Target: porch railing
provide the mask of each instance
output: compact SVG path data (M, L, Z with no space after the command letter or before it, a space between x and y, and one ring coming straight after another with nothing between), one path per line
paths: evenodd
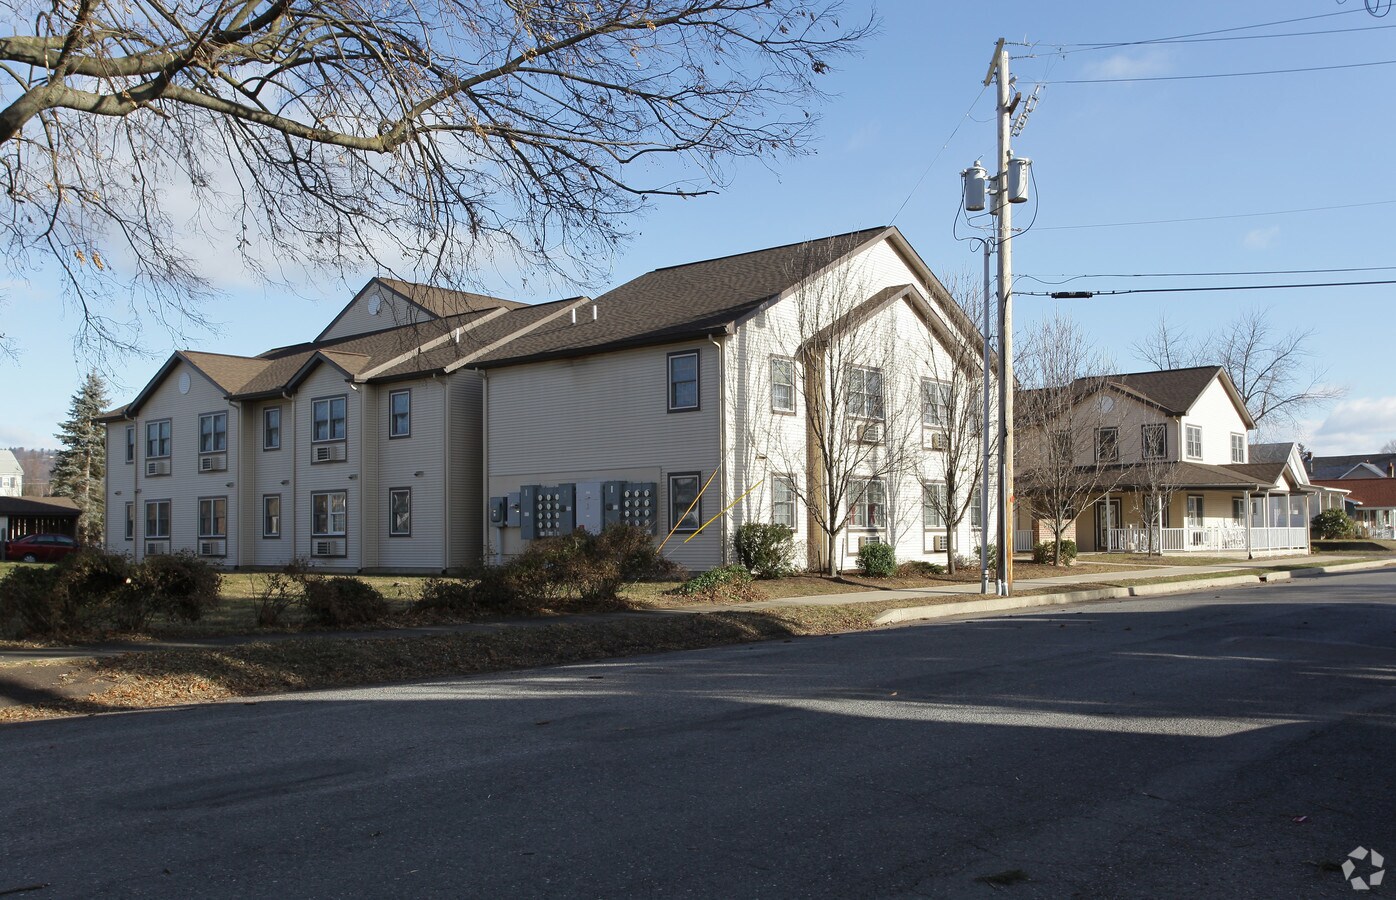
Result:
M1245 526L1220 526L1165 528L1150 528L1136 526L1108 529L1107 545L1111 552L1170 552L1243 551L1247 549L1247 530ZM1292 528L1250 528L1250 549L1255 550L1288 549L1303 549L1307 547L1307 529L1302 527Z

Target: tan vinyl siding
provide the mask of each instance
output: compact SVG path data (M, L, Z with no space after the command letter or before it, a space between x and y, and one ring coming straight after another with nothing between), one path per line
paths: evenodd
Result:
M248 425L244 444L246 459L253 461L242 477L250 489L243 502L248 514L244 517L244 535L253 551L243 558L251 564L259 566L283 566L296 555L296 535L294 509L296 499L295 468L299 454L308 443L308 433L296 427L294 410L299 398L284 398L248 406L246 412ZM267 495L280 495L282 507L281 533L279 538L263 538L263 513L262 498ZM263 450L263 410L279 406L282 412L281 449Z
M449 559L447 567L454 568L479 564L486 537L483 533L484 501L482 494L483 439L482 378L472 371L460 371L448 380L448 422L449 436L444 452L448 476Z
M616 479L658 482L661 534L667 531L667 475L676 472L701 472L705 482L719 459L717 349L706 340L510 367L489 372L489 468L491 496L517 491L521 485ZM688 412L667 412L667 354L691 350L699 352L700 410ZM722 561L721 537L716 524L685 545L679 536L670 542L671 558L693 569L704 569ZM716 478L701 503L705 519L721 510L722 486ZM506 529L505 555L520 551L519 529Z
M119 422L107 425L107 457L108 463L106 472L104 537L107 550L116 553L134 553L136 541L125 541L125 502L138 502L140 498L135 493L137 482L137 467L140 463L140 446L138 437L136 461L129 464L125 463L126 428L134 423Z
M439 571L445 568L445 506L446 474L444 468L445 382L439 378L377 386L373 390L377 418L373 425L376 436L375 492L373 508L375 518L364 534L376 534L377 560L367 565L390 569L414 569ZM389 491L394 488L411 488L411 536L391 536L389 524ZM389 438L389 394L398 391L410 391L410 437Z
M320 339L327 340L378 331L398 326L418 323L435 317L381 286L374 285L353 301L333 325L323 333ZM375 297L381 304L377 315L370 314L369 310Z
M321 365L301 384L296 397L294 478L295 496L283 498L283 517L289 517L294 510L295 536L295 555L310 558L312 547L311 497L314 492L345 491L348 508L348 533L345 539L347 555L343 558L315 558L317 568L358 569L361 565L362 517L364 513L361 468L361 440L365 424L361 409L361 391L352 390L340 371L328 365ZM346 445L347 457L344 462L312 463L313 398L344 396L346 400Z

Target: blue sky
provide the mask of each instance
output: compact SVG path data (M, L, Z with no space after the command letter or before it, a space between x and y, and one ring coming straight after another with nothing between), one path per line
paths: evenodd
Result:
M890 0L877 6L882 31L824 81L830 92L815 153L767 167L757 162L731 167L731 184L715 197L661 202L631 224L634 237L617 254L602 284L524 289L508 274L481 272L481 288L527 301L602 291L652 268L894 222L942 277L978 274L981 257L955 234L960 170L977 158L994 159L993 92L981 86L997 37L1030 45L1010 47L1021 91L1044 80L1040 102L1014 148L1034 160L1036 195L1014 224L1034 223L1014 244L1015 273L1036 276L1276 270L1396 266L1385 229L1396 203L1386 151L1396 143L1387 101L1396 83L1396 64L1240 78L1067 84L1082 79L1171 76L1347 65L1396 59L1396 15L1374 19L1357 0L1274 0L1241 3L995 2L976 5ZM1077 302L1021 296L1015 306L1019 335L1063 304L1125 371L1144 367L1130 347L1166 311L1172 323L1199 335L1208 333L1239 312L1263 304L1282 327L1314 329L1310 350L1348 397L1311 415L1294 433L1321 454L1372 451L1396 435L1396 367L1392 363L1396 285L1256 292L1128 295ZM145 336L151 358L123 360L110 373L117 399L130 398L174 347L246 354L313 337L374 271L263 289L239 269L209 271L226 296L209 311L221 329L174 338L153 328ZM0 380L9 387L0 406L0 445L48 446L87 363L72 352L75 318L52 281L8 281L0 305L5 330L21 347L18 362L0 360ZM1060 54L1068 45L1140 41L1312 16L1320 18L1212 37L1358 29L1335 34L1125 46ZM1117 278L1075 280L1069 287L1098 289L1212 283L1218 279ZM1237 283L1396 279L1396 268L1381 273L1232 278ZM1068 227L1178 219L1197 221L1114 227ZM214 246L207 257L214 266L229 265ZM1019 292L1042 287L1020 278Z

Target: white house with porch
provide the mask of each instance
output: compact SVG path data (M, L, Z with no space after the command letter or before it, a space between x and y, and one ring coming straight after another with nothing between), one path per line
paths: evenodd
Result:
M1100 486L1096 497L1078 512L1069 534L1081 551L1190 553L1255 556L1308 551L1310 517L1318 510L1312 499L1318 490L1309 483L1297 443L1250 445L1248 435L1255 425L1234 385L1221 366L1180 369L1113 375L1081 382L1077 404L1091 404L1090 435L1073 436L1079 470L1090 471ZM1032 521L1020 503L1014 550L1026 550L1051 536L1047 521Z

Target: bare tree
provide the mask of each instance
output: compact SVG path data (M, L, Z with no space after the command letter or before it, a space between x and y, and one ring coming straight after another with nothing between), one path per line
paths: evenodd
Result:
M1193 338L1160 319L1154 332L1133 346L1138 355L1160 369L1202 365L1220 365L1226 370L1260 431L1292 424L1302 411L1343 397L1345 389L1326 383L1327 369L1314 363L1314 354L1306 347L1314 332L1313 328L1282 331L1272 322L1268 309L1256 308L1243 312L1204 339Z
M876 316L891 302L884 292L871 289L847 266L821 273L812 262L799 267L795 292L771 312L771 348L783 348L790 356L770 359L783 386L787 380L796 427L785 427L785 421L760 400L746 404L747 456L766 456L771 469L794 474L789 485L805 510L812 531L808 543L809 567L837 575L839 538L856 518L856 525L890 534L910 517L896 506L903 478L915 477L920 433L919 385L907 356L896 351L901 342L888 318ZM755 393L771 396L758 386Z
M1176 465L1167 455L1167 424L1162 422L1149 422L1140 427L1140 445L1139 462L1130 467L1130 476L1135 490L1130 493L1137 514L1145 526L1145 552L1150 555L1163 555L1163 529L1165 525L1165 512L1170 506L1178 487L1176 476Z
M621 222L652 197L701 195L724 183L726 162L802 151L812 134L816 78L868 33L871 25L840 25L838 0L384 0L194 0L193 4L60 2L38 8L20 0L0 0L8 15L0 45L0 221L13 271L56 265L81 309L87 336L100 344L134 346L134 320L154 314L173 325L201 318L200 300L210 289L204 269L189 254L194 242L239 254L256 271L264 260L329 269L410 268L417 277L446 284L466 283L477 265L501 257L544 272L593 272L624 234Z
M1384 453L1396 453L1396 439L1393 439L1386 442L1382 447L1379 452Z
M1015 399L1015 426L1019 433L1015 461L1019 502L1035 519L1048 522L1054 542L1054 564L1061 564L1061 541L1081 511L1118 485L1124 471L1119 463L1119 405L1100 402L1110 363L1093 348L1092 342L1072 320L1059 315L1045 321L1024 340L1015 372L1024 386Z
M983 347L968 335L928 332L924 350L925 364L931 376L923 379L921 387L923 446L939 452L927 455L930 460L939 457L940 466L925 473L925 479L935 486L925 496L926 505L942 520L947 532L947 571L952 574L956 573L958 548L956 542L960 526L971 511L983 474ZM975 298L968 278L951 279L947 288L954 302L965 312L967 320L973 321Z

